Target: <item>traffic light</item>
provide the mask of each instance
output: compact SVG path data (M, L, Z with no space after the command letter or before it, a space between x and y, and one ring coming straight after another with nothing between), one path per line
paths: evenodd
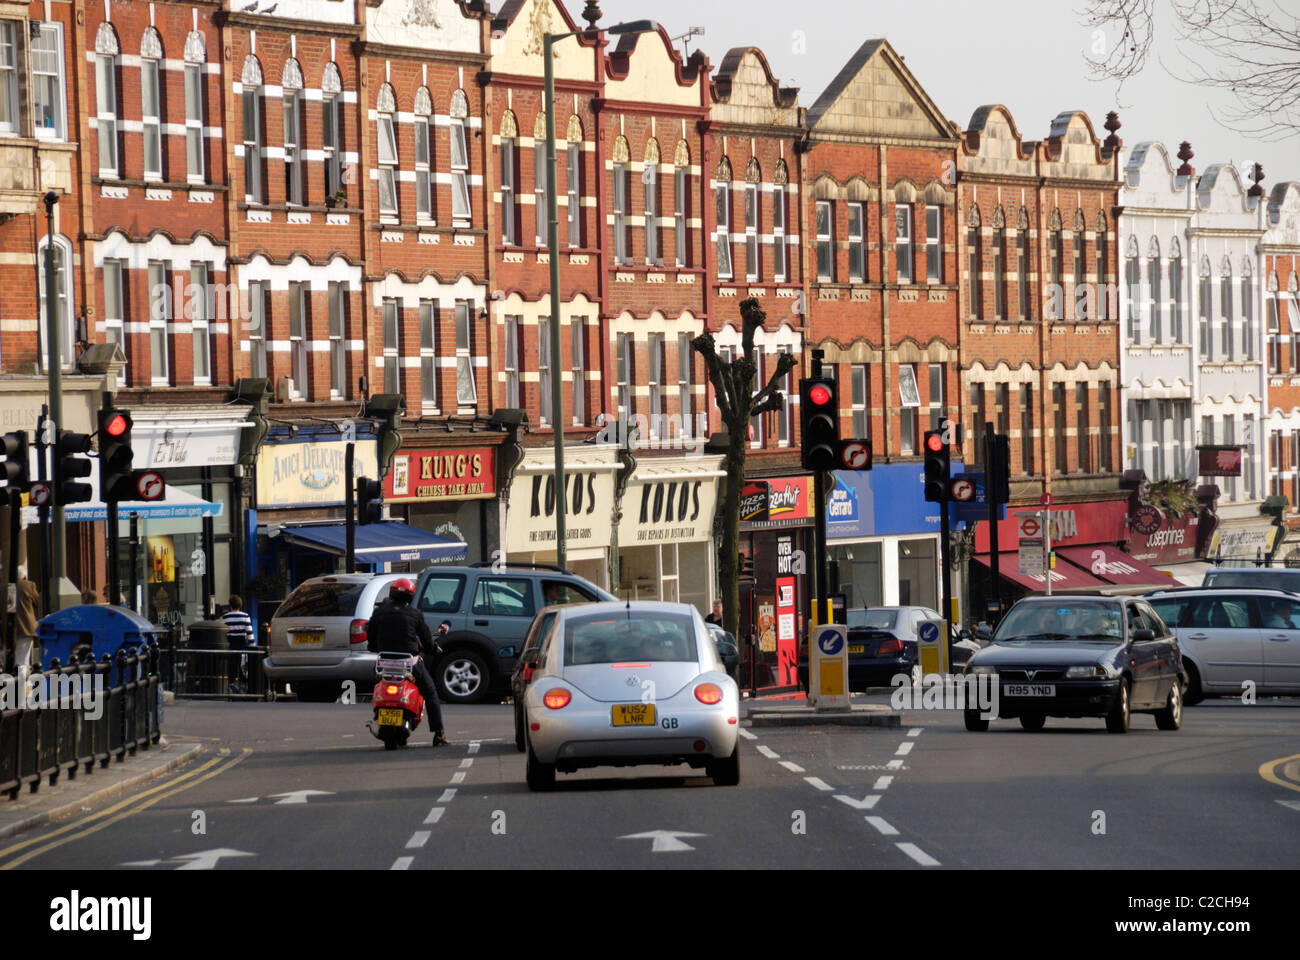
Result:
M383 506L382 495L382 485L379 481L364 477L356 477L356 484L357 524L362 525L381 522Z
M4 459L0 466L0 476L11 490L26 491L29 485L29 465L28 436L25 431L4 434L0 449Z
M988 500L995 504L1007 504L1010 499L1009 492L1010 458L1008 437L1003 434L998 434L993 437L992 449L989 451L986 482Z
M950 452L942 431L927 431L924 436L924 480L925 484L924 499L928 502L946 503L949 499Z
M830 471L839 468L840 439L839 432L839 413L836 381L828 378L805 378L800 381L801 461L803 469L811 471Z
M129 411L109 408L98 411L99 458L100 462L100 498L104 503L138 500L133 467L132 432L132 420Z
M92 435L67 431L59 429L55 449L55 484L54 495L55 503L61 505L89 501L95 492L89 483L77 482L77 478L88 477L91 472L91 461L84 455L89 453L92 445Z

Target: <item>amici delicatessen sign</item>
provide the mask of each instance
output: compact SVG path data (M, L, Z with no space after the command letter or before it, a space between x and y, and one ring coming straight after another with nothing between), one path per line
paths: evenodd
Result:
M257 481L258 503L259 509L343 504L346 496L346 442L342 440L262 444L257 463ZM375 439L367 438L355 442L354 475L378 479L378 445Z

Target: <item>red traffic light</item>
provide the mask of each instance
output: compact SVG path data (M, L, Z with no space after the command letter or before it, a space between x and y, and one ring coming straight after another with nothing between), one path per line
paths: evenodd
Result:
M815 384L809 391L809 397L812 402L818 406L823 406L831 401L831 392L826 386L819 384Z
M131 425L129 417L125 414L119 412L112 415L107 421L104 428L106 433L110 436L115 437L119 437L123 435L130 429Z
M942 451L944 445L941 436L936 433L931 433L926 438L926 445L929 451L936 453Z

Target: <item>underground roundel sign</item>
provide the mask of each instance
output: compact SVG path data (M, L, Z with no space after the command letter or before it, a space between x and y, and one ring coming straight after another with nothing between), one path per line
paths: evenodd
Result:
M828 631L821 636L818 641L819 647L824 655L833 656L839 653L843 646L844 642L844 637L839 631Z

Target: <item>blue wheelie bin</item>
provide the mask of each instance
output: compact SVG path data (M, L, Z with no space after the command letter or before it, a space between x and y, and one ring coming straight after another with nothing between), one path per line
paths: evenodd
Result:
M156 625L127 608L104 605L78 605L58 611L38 621L37 630L42 669L48 668L52 659L57 658L65 666L73 655L88 650L98 662L105 653L114 658L118 650L126 648L130 651L153 640L160 640L164 633Z

